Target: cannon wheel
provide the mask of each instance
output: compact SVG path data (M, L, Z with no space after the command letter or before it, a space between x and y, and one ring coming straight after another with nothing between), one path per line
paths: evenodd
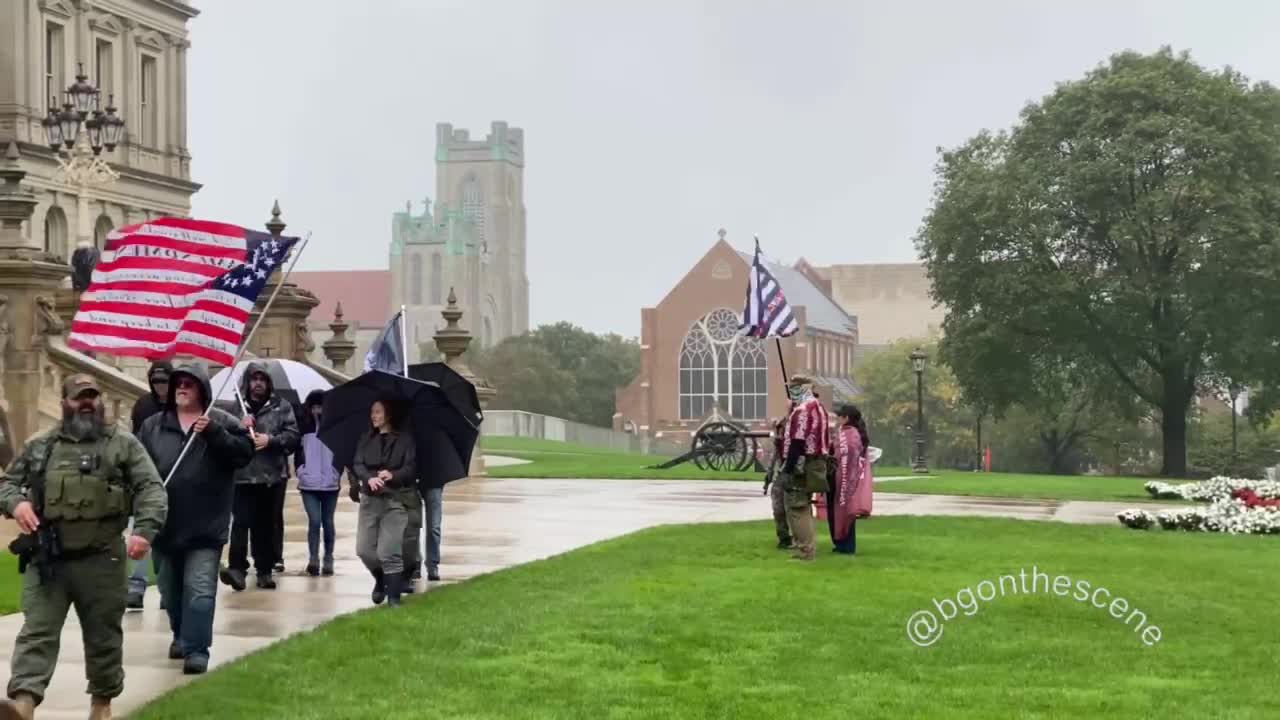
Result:
M708 470L736 471L749 467L752 459L747 443L747 439L739 428L727 422L714 422L701 429L694 437L695 465L701 469Z

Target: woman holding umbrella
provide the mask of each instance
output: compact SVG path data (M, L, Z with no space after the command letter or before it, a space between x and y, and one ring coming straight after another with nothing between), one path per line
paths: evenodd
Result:
M369 409L370 428L357 444L353 461L354 481L359 482L361 495L357 534L357 554L376 579L371 601L379 605L385 598L390 606L399 605L403 588L403 540L408 520L408 511L417 505L415 482L418 474L415 445L411 435L399 433L393 423L391 401L380 398Z

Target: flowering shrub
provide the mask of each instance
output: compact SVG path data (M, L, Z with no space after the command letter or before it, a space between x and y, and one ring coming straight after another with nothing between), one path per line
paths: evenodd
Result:
M1280 499L1280 482L1231 478L1220 476L1206 481L1189 483L1174 484L1158 481L1147 482L1144 486L1145 490L1156 499L1181 499L1199 501L1213 501L1231 497L1236 491L1250 490L1260 498L1269 499Z
M1147 529L1158 523L1162 529L1240 534L1280 534L1280 507L1269 504L1257 504L1258 496L1250 492L1236 492L1217 498L1208 506L1187 509L1165 510L1154 513L1139 509L1129 509L1116 514L1121 524L1134 529Z

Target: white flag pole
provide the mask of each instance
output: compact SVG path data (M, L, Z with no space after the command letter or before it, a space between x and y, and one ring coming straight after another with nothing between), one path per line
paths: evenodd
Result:
M213 406L214 399L222 395L234 375L234 369L239 364L253 337L267 315L268 311L296 265L311 236L309 231L304 238L293 250L293 256L287 269L276 286L250 330L244 337L228 373L221 386L214 394L201 417L206 417ZM164 481L166 486L182 462L195 438L196 434L191 432L180 455Z
M405 305L401 305L400 314L400 318L402 342L402 353L403 375L407 378L409 374L408 367L409 365L407 339L407 313Z

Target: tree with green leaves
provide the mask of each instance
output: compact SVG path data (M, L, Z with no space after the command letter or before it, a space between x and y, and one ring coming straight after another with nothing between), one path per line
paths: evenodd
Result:
M1166 48L1152 55L1120 53L1079 81L1060 84L1052 94L1026 108L1009 132L983 132L958 148L941 152L934 202L916 242L938 300L946 306L945 335L979 332L1039 361L1027 364L1028 372L1038 372L1068 357L1084 377L1108 377L1158 414L1163 438L1162 475L1186 474L1187 412L1193 398L1224 366L1243 383L1272 383L1280 377L1280 281L1276 276L1280 233L1280 92L1266 84L1253 84L1234 70L1210 71Z

